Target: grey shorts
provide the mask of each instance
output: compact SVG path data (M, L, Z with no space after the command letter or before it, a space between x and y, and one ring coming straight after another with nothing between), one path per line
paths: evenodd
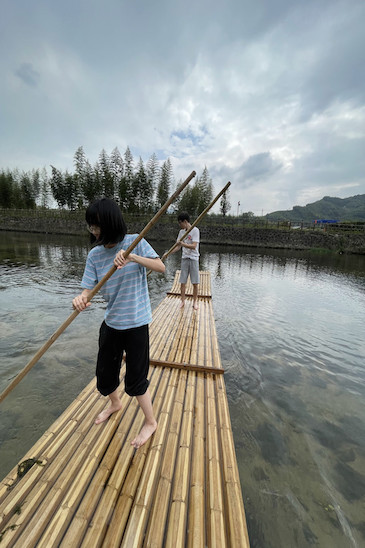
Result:
M181 259L181 266L180 283L186 284L188 279L190 273L190 279L192 284L199 284L200 279L199 274L199 261L190 259Z

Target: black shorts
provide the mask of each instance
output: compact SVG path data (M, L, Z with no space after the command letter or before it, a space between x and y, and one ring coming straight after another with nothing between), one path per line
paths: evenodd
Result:
M99 338L99 349L96 368L97 384L97 388L102 395L106 396L115 391L118 387L120 383L120 371L123 354L125 351L126 359L125 391L128 395L133 396L143 395L147 390L149 383L147 379L149 367L149 330L148 325L124 330L117 330L107 326L104 321L100 327Z

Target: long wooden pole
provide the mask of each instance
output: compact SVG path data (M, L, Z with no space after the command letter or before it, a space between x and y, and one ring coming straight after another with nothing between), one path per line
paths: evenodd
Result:
M175 368L179 369L183 369L187 371L191 371L202 372L217 374L224 374L225 370L222 368L211 367L202 365L197 365L179 362L169 362L167 361L150 359L150 365L157 366Z
M66 320L52 335L23 369L0 395L0 404L5 398L25 376L41 357L55 341L77 316L80 313L75 309ZM151 220L149 222L142 231L127 249L124 253L124 257L126 258L147 233L156 223L157 221L186 186L195 177L196 173L194 170L189 176L178 188ZM113 274L117 269L114 265L103 278L98 283L88 295L87 299L88 303Z
M192 224L191 226L177 242L161 257L161 260L164 261L180 242L185 239L190 232L201 220L205 215L213 206L222 195L228 189L232 182L228 182L225 186L217 195L213 200L203 211ZM148 270L147 277L151 274L152 270Z

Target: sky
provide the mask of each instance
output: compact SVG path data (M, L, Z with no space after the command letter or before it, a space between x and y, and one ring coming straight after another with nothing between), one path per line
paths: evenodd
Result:
M359 0L209 0L102 0L3 0L1 4L0 39L0 169L28 170L55 167L73 172L74 153L80 145L93 166L103 148L109 155L116 146L123 155L128 145L137 164L140 156L146 163L154 152L161 163L170 157L176 184L187 178L194 169L199 177L206 166L216 194L230 181L231 215L251 211L256 215L303 206L327 196L343 198L365 193L365 0Z

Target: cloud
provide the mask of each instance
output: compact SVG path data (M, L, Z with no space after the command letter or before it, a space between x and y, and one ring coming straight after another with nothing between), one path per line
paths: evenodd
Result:
M15 75L20 78L22 82L31 87L37 86L40 80L40 75L33 67L31 63L22 63L19 68L15 71Z
M0 47L8 53L0 58L1 79L0 92L2 137L0 167L26 169L54 165L61 169L73 169L73 154L81 144L92 164L103 148L110 153L116 145L122 153L128 145L137 159L140 155L145 161L156 152L161 162L170 156L176 180L186 178L193 169L199 174L207 166L217 193L230 179L232 204L240 201L244 210L258 213L290 208L304 200L310 201L334 194L340 197L365 193L363 149L365 134L364 60L365 44L365 5L363 0L309 0L305 3L280 0L255 3L244 0L228 0L224 2L158 0L154 3L107 0L103 2L50 4L44 0L33 3L6 0L0 25Z
M243 179L251 180L263 179L272 176L276 172L282 167L281 163L273 159L270 152L265 152L256 154L249 157L242 165L239 171Z

